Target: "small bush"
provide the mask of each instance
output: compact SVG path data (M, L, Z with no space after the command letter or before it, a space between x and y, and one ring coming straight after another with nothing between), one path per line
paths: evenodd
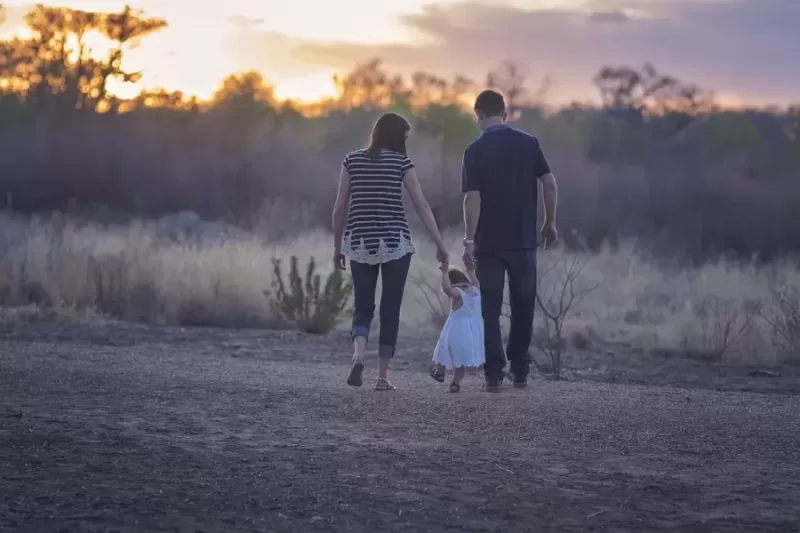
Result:
M101 259L89 256L88 265L88 274L94 290L94 308L102 314L110 318L121 319L126 318L126 307L128 291L127 265L121 257L109 257Z
M575 255L571 257L565 255L540 274L540 281L536 297L536 301L542 317L544 338L539 348L548 358L548 366L540 365L535 358L531 358L539 371L543 372L549 371L556 380L561 379L562 369L562 353L566 347L566 340L564 336L564 326L567 319L583 301L597 286L586 288L580 288L577 283L587 262L585 256Z
M752 335L760 310L760 303L752 301L730 301L714 295L710 295L693 307L700 336L691 343L688 338L684 338L684 351L691 358L715 362L722 361L726 356L748 351L752 348Z
M765 312L763 316L770 326L773 334L773 342L776 347L783 351L794 361L800 361L800 287L795 285L787 284L772 286L772 296L774 304L771 309Z
M537 316L543 325L535 333L537 337L536 348L547 357L547 362L542 364L529 352L528 359L542 375L557 380L562 379L562 355L568 346L568 341L564 334L564 328L568 318L572 316L587 296L597 288L597 286L581 287L578 281L587 262L585 255L563 255L538 272L538 284L536 298ZM583 350L588 348L588 336L573 334L576 346ZM508 321L511 317L511 308L509 302L504 302L502 316ZM504 328L503 337L505 343L508 339L508 332ZM514 379L509 370L508 375L509 379Z
M313 257L309 260L304 279L300 275L297 256L291 256L288 283L285 283L280 259L273 259L272 306L280 318L294 324L301 330L308 333L321 334L328 333L341 322L346 311L352 287L350 282L345 280L340 270L336 269L327 278L323 288L320 274L316 273L316 264Z

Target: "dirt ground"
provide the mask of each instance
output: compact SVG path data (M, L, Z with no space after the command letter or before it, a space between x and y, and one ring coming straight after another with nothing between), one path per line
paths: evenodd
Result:
M800 532L800 378L788 371L714 367L694 362L599 353L571 355L570 382L533 381L527 390L508 389L496 395L479 392L479 376L469 377L460 395L452 395L426 375L429 342L407 339L398 353L393 380L399 390L389 393L349 389L344 383L349 357L345 338L308 338L291 332L187 330L106 323L0 323L0 532L306 532L437 531L584 532L589 531Z

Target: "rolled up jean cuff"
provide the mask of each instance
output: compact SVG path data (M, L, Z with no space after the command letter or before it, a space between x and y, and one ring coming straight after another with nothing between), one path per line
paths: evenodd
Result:
M389 359L393 358L395 351L395 347L388 345L379 345L378 350L378 357L380 358Z
M370 327L365 326L354 325L351 330L351 341L356 337L363 337L368 340L369 339Z

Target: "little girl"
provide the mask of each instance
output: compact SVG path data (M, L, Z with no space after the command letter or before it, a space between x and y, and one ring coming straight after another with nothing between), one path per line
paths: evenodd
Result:
M431 377L441 383L445 380L445 370L454 370L453 379L448 392L455 393L460 392L460 383L465 374L467 368L476 368L485 363L484 342L484 328L481 311L481 301L478 281L473 270L467 269L466 274L455 268L449 268L448 263L442 263L442 291L451 299L450 312L434 351L433 361L436 365L431 371Z

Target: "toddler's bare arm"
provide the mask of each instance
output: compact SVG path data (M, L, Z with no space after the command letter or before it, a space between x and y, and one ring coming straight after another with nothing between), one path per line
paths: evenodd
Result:
M461 293L456 289L452 285L449 278L448 267L447 263L443 263L441 267L442 276L441 280L441 284L442 290L448 297L455 299L461 299Z

